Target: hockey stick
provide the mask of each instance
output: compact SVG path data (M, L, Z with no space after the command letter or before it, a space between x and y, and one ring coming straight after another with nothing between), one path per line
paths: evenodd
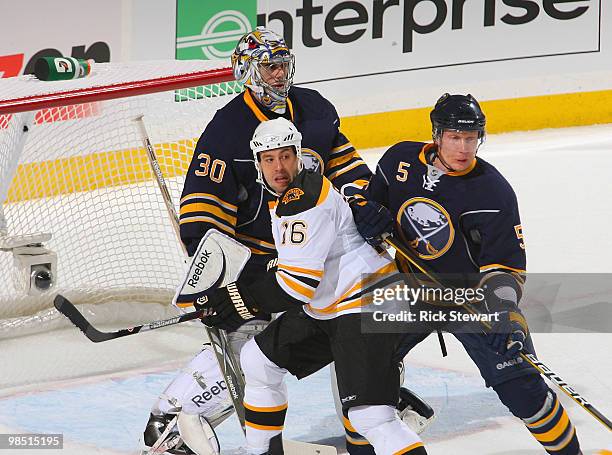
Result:
M521 358L528 362L541 374L548 379L568 396L608 429L612 431L612 424L610 420L599 411L586 399L549 367L540 360L534 355L522 349L520 353ZM444 287L437 278L434 273L428 270L421 262L421 260L414 251L390 235L384 238L384 242L392 247L403 257L439 287ZM475 308L468 303L462 305L458 305L457 308L464 308L468 313L476 315L480 314ZM480 321L488 332L491 328L491 324L481 319Z
M218 329L204 326L224 378L242 430L246 433L245 422L245 413L243 405L244 387L244 382L239 363L228 342L225 332ZM138 124L142 140L152 169L170 218L177 239L187 257L188 255L185 246L180 237L180 228L179 219L175 209L168 189L144 123L143 116L134 119Z
M200 318L206 313L206 309L196 311L182 314L182 315L167 319L155 321L145 324L109 332L104 332L96 329L70 301L63 296L58 294L54 300L54 305L57 310L65 316L90 340L95 343L102 342L160 328L169 326Z

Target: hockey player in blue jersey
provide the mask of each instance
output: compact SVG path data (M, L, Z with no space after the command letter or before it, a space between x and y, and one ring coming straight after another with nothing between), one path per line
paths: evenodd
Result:
M263 121L283 117L293 122L302 135L302 161L306 168L324 175L340 191L347 194L363 187L371 176L370 170L349 141L340 130L340 121L334 106L316 91L293 86L294 58L281 36L264 28L258 28L240 38L231 59L235 78L247 88L217 111L197 143L186 177L180 205L180 234L189 254L193 254L207 230L214 228L232 237L251 249L252 255L241 275L242 280L255 281L263 276L276 257L268 203L274 199L256 180L257 176L249 143L255 130ZM227 415L231 405L227 394L206 394L201 384L224 383L215 359L206 346L173 381L155 403L145 433L145 444L150 447L159 439L167 424L178 411L201 415L204 426L214 426ZM237 354L245 340L262 330L262 321L254 321L229 336L234 350ZM347 445L351 453L372 454L371 445L347 429ZM415 408L420 402L405 388L400 395L405 399L400 408L411 402ZM170 449L169 453L194 453L183 444ZM215 438L211 438L211 451L219 450ZM407 408L403 413L413 419L419 419ZM205 429L205 434L212 434L210 427ZM171 432L167 439L174 437L177 432ZM184 302L185 308L192 303ZM176 303L181 306L180 297Z
M378 218L392 215L398 236L415 251L428 268L443 278L452 273L454 277L442 284L450 286L483 288L487 310L498 314L499 320L487 336L478 330L453 332L478 368L487 386L493 388L500 399L514 415L522 420L529 431L548 453L560 455L575 455L581 452L574 427L557 397L534 368L522 360L518 353L523 348L535 352L526 322L519 308L526 269L525 247L516 196L510 185L495 167L476 155L485 137L485 116L476 100L471 96L445 94L439 99L431 113L433 143L403 141L389 148L379 161L375 173L363 195L370 204L379 203ZM380 241L380 233L372 223L382 223L372 217L362 218L356 216L360 232L373 243ZM424 339L428 333L407 334L404 343L407 351ZM398 266L406 273L412 272L410 264L396 255Z

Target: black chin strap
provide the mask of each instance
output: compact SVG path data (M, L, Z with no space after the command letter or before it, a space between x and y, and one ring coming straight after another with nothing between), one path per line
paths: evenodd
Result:
M453 168L449 166L438 152L438 146L436 143L436 145L433 149L428 155L427 160L430 165L434 165L434 162L436 158L438 158L442 164L447 170L449 172L457 172Z

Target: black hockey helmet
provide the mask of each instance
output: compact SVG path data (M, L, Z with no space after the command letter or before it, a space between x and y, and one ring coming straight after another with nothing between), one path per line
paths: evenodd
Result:
M440 137L444 130L469 131L479 131L479 138L484 138L486 119L477 101L471 94L463 95L451 95L446 93L439 98L430 114L430 118L432 123L432 132L434 140Z

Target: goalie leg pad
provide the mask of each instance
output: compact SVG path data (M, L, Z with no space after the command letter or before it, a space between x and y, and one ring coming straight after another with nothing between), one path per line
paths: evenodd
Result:
M209 419L223 412L231 403L225 382L217 363L215 355L210 345L205 345L203 350L193 358L186 368L182 370L179 374L166 389L154 407L154 411L161 413L176 412L176 408L180 408L188 414L200 414Z
M186 445L197 455L219 455L220 451L219 441L213 428L205 418L198 415L190 415L180 411L177 423L180 435Z

